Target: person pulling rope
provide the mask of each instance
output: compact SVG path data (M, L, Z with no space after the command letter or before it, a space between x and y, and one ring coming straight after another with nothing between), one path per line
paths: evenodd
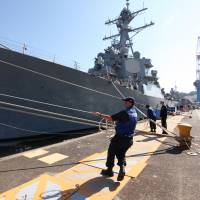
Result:
M112 115L108 115L98 112L94 112L94 115L98 116L109 121L116 121L116 125L115 130L116 132L113 138L111 139L110 144L108 149L106 165L108 169L103 169L101 172L102 175L112 177L113 175L113 171L115 156L117 156L119 168L120 166L119 173L117 179L118 181L122 181L124 179L125 173L125 168L126 164L125 155L128 149L132 146L134 133L137 122L137 113L135 109L134 108L135 101L133 98L129 97L123 99L124 103L125 110L123 110L117 113Z

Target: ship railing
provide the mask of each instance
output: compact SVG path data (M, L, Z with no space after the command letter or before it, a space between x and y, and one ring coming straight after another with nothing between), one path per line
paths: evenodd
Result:
M22 43L11 40L7 38L0 37L0 48L2 48L10 50L27 55L35 57L51 62L62 65L70 67L75 69L84 71L85 68L81 66L81 64L74 59L74 60L67 59L47 51L33 46L26 43Z

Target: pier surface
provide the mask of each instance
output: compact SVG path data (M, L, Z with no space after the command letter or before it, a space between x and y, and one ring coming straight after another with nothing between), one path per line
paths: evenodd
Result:
M191 118L180 116L168 117L168 129L175 132L178 136L177 123L184 122L190 123L193 127L191 133L194 138L192 142L192 146L190 150L184 150L178 147L178 143L174 138L161 135L146 134L144 131L149 131L148 122L140 122L137 126L138 133L134 138L134 143L127 153L127 158L126 175L123 181L117 182L118 166L115 167L115 175L111 178L107 178L100 175L101 170L105 167L106 155L110 136L114 133L113 130L105 131L52 145L22 153L2 158L0 158L0 200L15 200L64 199L81 200L85 199L118 200L122 199L153 200L188 200L199 199L200 195L200 183L199 179L200 175L200 110L194 110ZM162 132L158 129L158 134Z

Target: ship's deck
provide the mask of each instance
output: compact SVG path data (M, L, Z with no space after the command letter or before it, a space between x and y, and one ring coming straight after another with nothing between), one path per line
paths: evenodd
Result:
M134 144L128 152L127 157L127 174L125 178L122 182L117 182L117 176L118 168L115 169L116 172L114 178L105 178L100 175L101 169L105 167L106 152L109 142L109 138L113 131L109 131L108 133L102 132L76 139L74 139L53 145L0 159L0 200L25 199L105 199L136 199L140 200L145 199L182 199L198 199L200 184L199 180L200 146L200 125L198 122L200 118L200 110L193 111L193 117L189 118L181 116L176 116L168 118L168 124L169 130L174 130L177 124L181 121L185 121L189 123L193 126L191 134L195 137L192 147L192 151L196 151L198 155L192 156L187 154L188 151L182 151L177 147L177 143L173 138L146 134L140 132L135 137ZM137 129L144 130L148 129L146 121L137 125Z

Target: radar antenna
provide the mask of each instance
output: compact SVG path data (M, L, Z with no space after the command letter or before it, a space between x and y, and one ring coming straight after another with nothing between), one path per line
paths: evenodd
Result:
M139 27L135 28L131 28L129 25L134 18L139 14L144 11L148 9L146 8L145 8L132 12L130 11L129 6L130 5L129 0L126 0L126 6L121 12L119 17L115 19L106 21L105 24L108 25L114 24L117 26L119 33L113 35L107 36L104 37L103 40L114 39L114 40L118 37L120 37L119 43L117 46L119 47L119 51L122 48L126 47L131 48L132 54L133 54L132 42L131 39L137 34L146 28L151 26L155 24L152 21L149 23ZM133 36L131 36L130 38L129 33L134 33Z

